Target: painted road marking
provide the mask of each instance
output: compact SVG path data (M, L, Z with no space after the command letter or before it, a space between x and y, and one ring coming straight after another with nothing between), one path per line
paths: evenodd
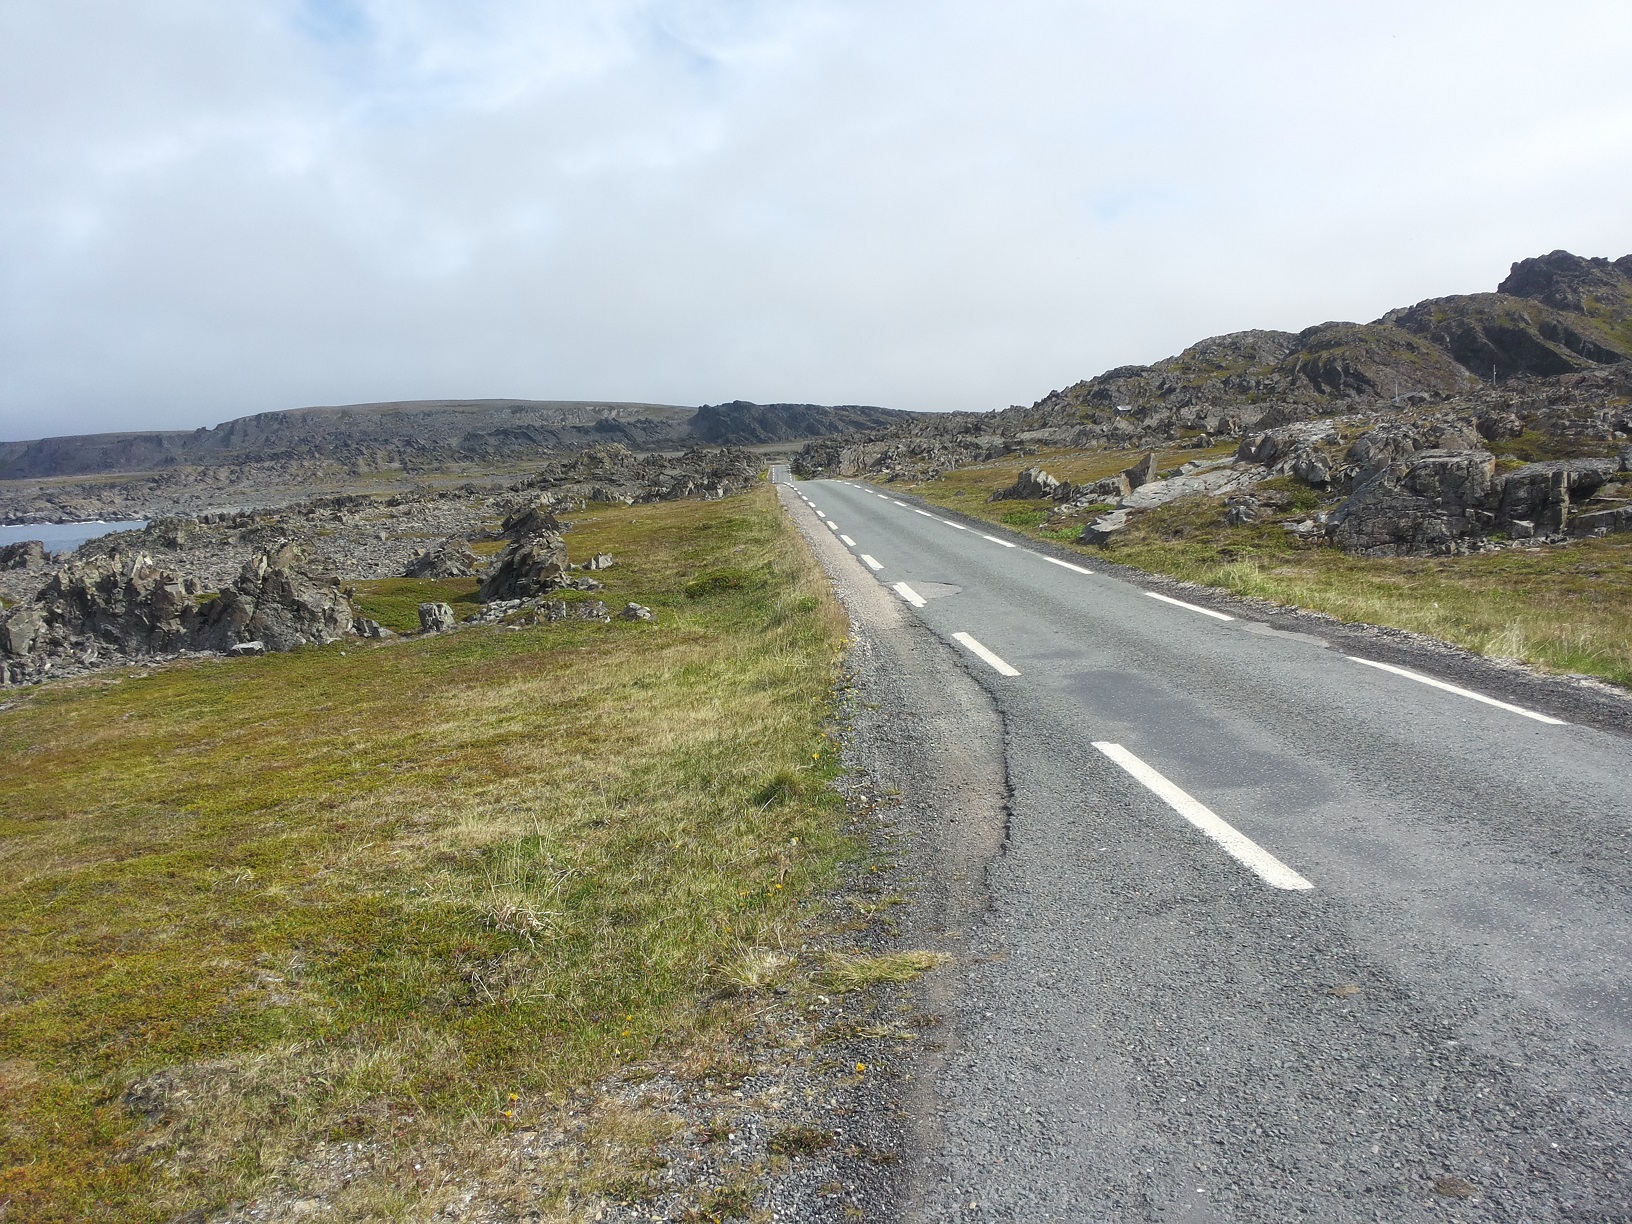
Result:
M817 509L816 513L819 518L825 519L826 517L825 513Z
M828 520L826 524L829 529L837 533L839 529L833 521Z
M1502 709L1550 725L1567 725L1565 721L1498 700L1413 671L1384 663L1352 656L1344 656L1355 662L1404 677L1448 692Z
M1217 611L1189 603L1154 592L1146 591L1147 596L1175 606L1208 616L1223 621L1233 621L1234 617Z
M888 499L893 501L896 505L902 508L910 508L907 504L894 499Z
M860 554L860 558L869 568L875 572L880 570L884 567L871 556L867 554Z
M997 543L1003 546L1012 548L1017 546L1014 543L995 537L988 535L983 535L982 538L992 542Z
M915 512L926 517L936 517L928 512L914 507Z
M1052 557L1041 554L1037 554L1043 557L1044 560L1077 573L1084 575L1092 575L1093 571L1077 565Z
M940 521L949 526L959 530L969 530L966 527L950 520L940 519Z
M953 639L963 645L1000 674L1006 676L1018 676L1020 673L1000 657L980 643L968 633L958 632L952 635Z
M840 537L841 541L846 545L850 547L855 547L855 541L847 535L841 534Z
M1252 841L1128 750L1116 743L1095 742L1093 746L1135 778L1238 861L1251 870L1272 887L1288 890L1310 890L1313 884Z
M892 588L903 600L915 607L920 608L925 607L926 601L905 582L896 582Z

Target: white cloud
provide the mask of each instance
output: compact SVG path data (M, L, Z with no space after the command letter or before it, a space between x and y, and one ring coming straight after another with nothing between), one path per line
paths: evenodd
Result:
M1570 3L1546 12L1514 3L1068 3L1064 0L605 0L544 4L484 0L15 0L0 9L0 436L207 424L246 412L314 403L450 395L625 398L690 403L732 398L862 401L918 408L1002 407L1126 361L1150 361L1210 332L1374 315L1425 295L1492 288L1510 260L1557 247L1617 256L1632 248L1624 205L1632 185L1632 17L1621 3Z

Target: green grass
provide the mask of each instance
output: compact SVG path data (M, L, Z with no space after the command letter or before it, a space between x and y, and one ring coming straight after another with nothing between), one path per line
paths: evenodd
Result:
M722 1042L700 1000L733 969L764 979L810 897L849 849L837 831L843 810L825 783L839 768L824 734L846 623L768 489L723 501L612 508L576 517L573 555L614 552L606 597L653 607L656 623L562 623L515 631L481 627L443 636L113 674L31 690L0 716L0 1035L0 1196L14 1219L160 1221L322 1176L314 1145L355 1140L376 1152L347 1187L326 1187L338 1220L424 1215L498 1154L508 1130L629 1060ZM455 597L458 583L375 583L361 599L369 614L398 625L431 586ZM688 599L686 583L729 566L757 579Z
M445 602L452 606L457 617L461 618L478 610L481 606L475 597L481 580L475 577L442 579L420 579L398 578L354 583L354 604L363 615L398 633L417 632L420 627L417 607L423 602Z
M1569 545L1459 557L1369 558L1351 556L1333 548L1295 543L1279 524L1337 504L1287 477L1265 481L1258 488L1286 494L1287 505L1258 524L1228 527L1219 498L1183 498L1139 515L1103 549L1075 544L1084 515L1048 526L1007 523L1003 515L1014 503L986 503L989 493L1012 484L1021 467L1039 464L1052 473L1081 483L1124 469L1140 456L1137 451L1100 451L973 465L908 488L928 501L1009 526L1024 534L1143 570L1359 622L1390 626L1427 634L1491 656L1514 658L1554 671L1589 675L1632 686L1632 535L1578 541ZM1196 453L1177 452L1158 456L1164 469Z

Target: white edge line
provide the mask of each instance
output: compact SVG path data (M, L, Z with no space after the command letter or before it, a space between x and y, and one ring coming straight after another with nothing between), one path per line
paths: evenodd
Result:
M855 547L855 541L847 535L841 534L839 537L843 543L850 547Z
M1009 548L1017 547L1014 543L992 536L983 534L982 538Z
M815 512L819 518L826 518L825 513L817 509Z
M860 558L871 570L876 571L882 570L883 566L871 556L867 554L860 554Z
M956 632L951 636L1003 676L1020 676L1018 671L966 632Z
M917 608L923 608L927 602L905 582L896 582L891 588L905 601Z
M914 508L915 512L926 517L937 517L921 509Z
M1077 565L1052 557L1042 554L1038 554L1046 561L1080 574L1085 575L1092 575L1093 571Z
M1155 592L1147 591L1146 595L1157 600L1223 621L1234 621L1234 617L1217 611L1189 603Z
M1116 743L1094 742L1093 746L1145 786L1233 857L1273 887L1285 890L1308 890L1314 887L1310 881L1273 856L1128 750Z
M829 529L837 533L839 530L836 524L832 520L827 520L826 524Z
M894 504L903 508L910 508L907 504L898 500L892 499L888 499L893 501Z
M1498 700L1407 669L1376 661L1350 656L1344 656L1354 662L1385 671L1470 699L1480 702L1550 725L1567 725L1565 721Z
M969 530L963 525L950 520L940 519L940 521L953 528L963 531Z

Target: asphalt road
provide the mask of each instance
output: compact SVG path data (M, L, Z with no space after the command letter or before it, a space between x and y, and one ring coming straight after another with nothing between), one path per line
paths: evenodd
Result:
M1008 782L1007 837L985 870L989 904L969 933L952 1046L934 1068L910 1215L927 1220L1632 1220L1632 905L1632 739L1614 725L1626 714L1607 696L1582 704L1566 685L1413 654L1395 640L1199 603L1047 556L1024 541L855 482L792 484L790 508L834 541L824 554L853 583L875 581L987 691L1002 735L971 727L970 757L999 757ZM932 689L890 718L941 717Z

